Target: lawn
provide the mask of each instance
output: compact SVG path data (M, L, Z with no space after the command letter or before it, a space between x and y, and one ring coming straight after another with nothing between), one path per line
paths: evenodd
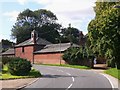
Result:
M62 64L63 65L57 64L39 64L41 65L54 66L67 67L80 69L91 69L91 68L86 66L74 65Z
M26 76L18 76L12 75L8 72L8 68L7 65L4 65L3 70L2 68L2 72L0 72L0 79L4 80L11 79L18 79L29 78L33 78L40 77L41 76L40 72L32 68L32 69L28 75Z
M106 69L105 73L110 75L120 80L120 70L118 70L115 68L111 68L107 70Z

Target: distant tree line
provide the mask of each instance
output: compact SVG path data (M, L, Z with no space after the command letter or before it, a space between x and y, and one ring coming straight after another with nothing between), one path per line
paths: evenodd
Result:
M0 43L1 47L1 52L4 52L10 48L12 48L15 44L15 43L10 41L6 39L2 39Z

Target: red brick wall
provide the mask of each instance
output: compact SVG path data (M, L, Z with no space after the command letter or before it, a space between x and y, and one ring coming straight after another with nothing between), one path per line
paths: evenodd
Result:
M33 46L25 46L24 48L24 52L22 52L22 47L16 47L15 50L15 56L18 57L27 59L31 61L32 63L33 61Z
M60 64L60 58L61 58L61 63L64 64L65 64L65 61L63 60L62 59L61 55L62 57L62 54L58 53L52 53L50 54L34 54L34 59L35 63L48 64Z
M61 56L64 54L56 53L52 53L50 54L34 54L34 63L50 64L60 64L60 58L61 58L61 63L64 64L66 63L64 62L66 61L62 60L62 57ZM32 62L33 62L33 55L34 47L32 46L24 46L24 52L22 52L22 47L16 47L15 50L15 56L18 57L27 59Z

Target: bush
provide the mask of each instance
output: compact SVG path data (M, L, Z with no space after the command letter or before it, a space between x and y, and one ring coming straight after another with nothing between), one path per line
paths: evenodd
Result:
M74 64L79 65L85 65L86 61L86 60L90 60L87 58L87 54L84 48L80 47L78 48L72 47L70 48L64 52L64 53L62 57L67 63L74 65Z
M10 61L8 65L8 70L12 75L16 75L20 76L21 74L21 76L28 75L30 71L32 66L29 60L28 62L26 59L16 58L14 58L14 60Z
M107 60L107 67L111 67L111 60Z
M115 60L113 58L111 61L111 67L114 68L116 67L115 62Z
M120 61L117 61L116 63L117 69L119 69L120 71Z
M114 59L110 59L108 60L107 61L107 66L110 67L115 68L116 67L115 62L115 60Z
M80 55L77 54L80 54L79 49L80 48L72 48L74 47L70 48L65 52L64 51L64 55L62 57L67 63L72 64L78 64L78 62L80 59Z
M40 72L38 70L34 69L32 69L29 74L29 75L34 77L38 77L42 76Z
M2 57L2 65L8 64L13 58L11 57Z

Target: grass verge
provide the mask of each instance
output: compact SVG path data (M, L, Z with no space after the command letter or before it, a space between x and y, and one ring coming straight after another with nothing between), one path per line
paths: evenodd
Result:
M38 64L41 65L54 66L67 67L80 69L91 69L91 68L86 66L74 65L62 64L63 65L57 64Z
M119 70L115 68L111 68L107 70L106 69L105 73L110 75L120 80L120 70Z
M2 71L1 73L0 71L0 79L3 80L13 79L17 79L30 78L36 78L41 76L41 73L38 71L32 68L32 69L28 75L26 76L18 76L12 75L8 72L8 68L7 65L5 65Z

